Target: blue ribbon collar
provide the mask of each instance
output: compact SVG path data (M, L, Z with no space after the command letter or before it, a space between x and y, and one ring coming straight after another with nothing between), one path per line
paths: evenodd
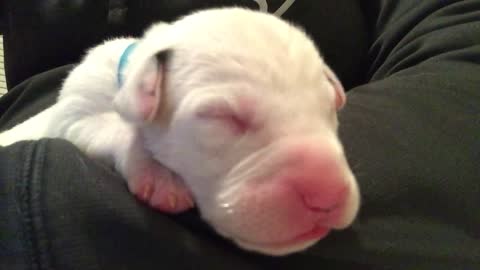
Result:
M138 45L137 42L133 42L124 50L119 60L118 66L117 69L117 80L118 86L120 89L123 85L124 81L124 70L127 65L128 61L130 55Z

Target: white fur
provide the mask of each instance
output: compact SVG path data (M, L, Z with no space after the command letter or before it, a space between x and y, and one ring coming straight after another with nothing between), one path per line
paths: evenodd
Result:
M265 246L264 239L275 241L265 234L265 229L256 228L256 217L248 214L253 206L243 207L242 193L246 183L263 175L271 175L281 160L276 155L282 144L290 144L290 138L299 138L314 146L319 142L327 146L328 153L337 160L350 191L343 216L332 228L345 228L353 221L359 206L359 193L355 179L344 157L342 147L336 135L335 91L325 75L326 66L310 39L299 29L273 16L237 8L209 10L195 13L179 20L171 25L158 24L148 30L131 56L125 72L125 85L119 90L116 84L116 71L119 58L123 51L134 39L117 39L109 41L90 50L80 65L74 69L65 81L56 105L12 129L0 134L0 145L8 145L17 141L51 137L65 138L93 157L108 160L128 179L132 169L151 157L179 175L192 193L203 217L220 233L245 248L273 255L281 255L304 249L317 241L312 240L281 247ZM168 116L166 121L144 122L135 112L135 92L155 54L168 49L173 52L166 71L165 91L161 98ZM260 126L259 130L235 136L222 122L198 118L196 112L215 103L224 102L236 110L245 110L238 107L238 97L246 97L255 104L252 121Z

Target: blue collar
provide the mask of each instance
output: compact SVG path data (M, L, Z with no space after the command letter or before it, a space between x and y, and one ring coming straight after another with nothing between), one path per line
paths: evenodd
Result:
M124 50L121 56L118 64L117 73L117 79L118 87L121 88L124 82L124 70L128 62L128 59L130 55L137 46L138 45L137 42L133 42Z

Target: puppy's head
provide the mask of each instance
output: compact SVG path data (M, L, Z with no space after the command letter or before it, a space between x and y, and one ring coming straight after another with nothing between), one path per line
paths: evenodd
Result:
M146 146L157 160L181 176L193 194L203 218L221 234L247 249L273 255L280 255L304 249L327 235L330 230L346 228L353 220L359 208L359 194L356 181L347 163L337 136L337 121L336 112L345 102L345 95L339 81L320 56L313 43L301 30L273 16L243 9L215 9L192 14L170 25L157 25L150 29L139 44L128 68L126 83L116 100L117 106L125 117L141 125L146 141Z

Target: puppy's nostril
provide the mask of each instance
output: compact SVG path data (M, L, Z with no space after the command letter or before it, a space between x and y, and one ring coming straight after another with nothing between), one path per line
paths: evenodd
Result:
M340 202L334 202L336 203L330 205L320 206L318 204L318 199L314 197L310 196L302 196L303 202L307 208L315 212L318 212L326 214L330 213L334 211L339 208L340 208L341 204Z
M316 202L315 204L316 199L312 199L312 197L308 196L303 196L303 201L306 207L315 212L323 213L324 214L328 214L334 211L340 207L341 205L342 204L338 202L332 205L326 206L316 206Z

